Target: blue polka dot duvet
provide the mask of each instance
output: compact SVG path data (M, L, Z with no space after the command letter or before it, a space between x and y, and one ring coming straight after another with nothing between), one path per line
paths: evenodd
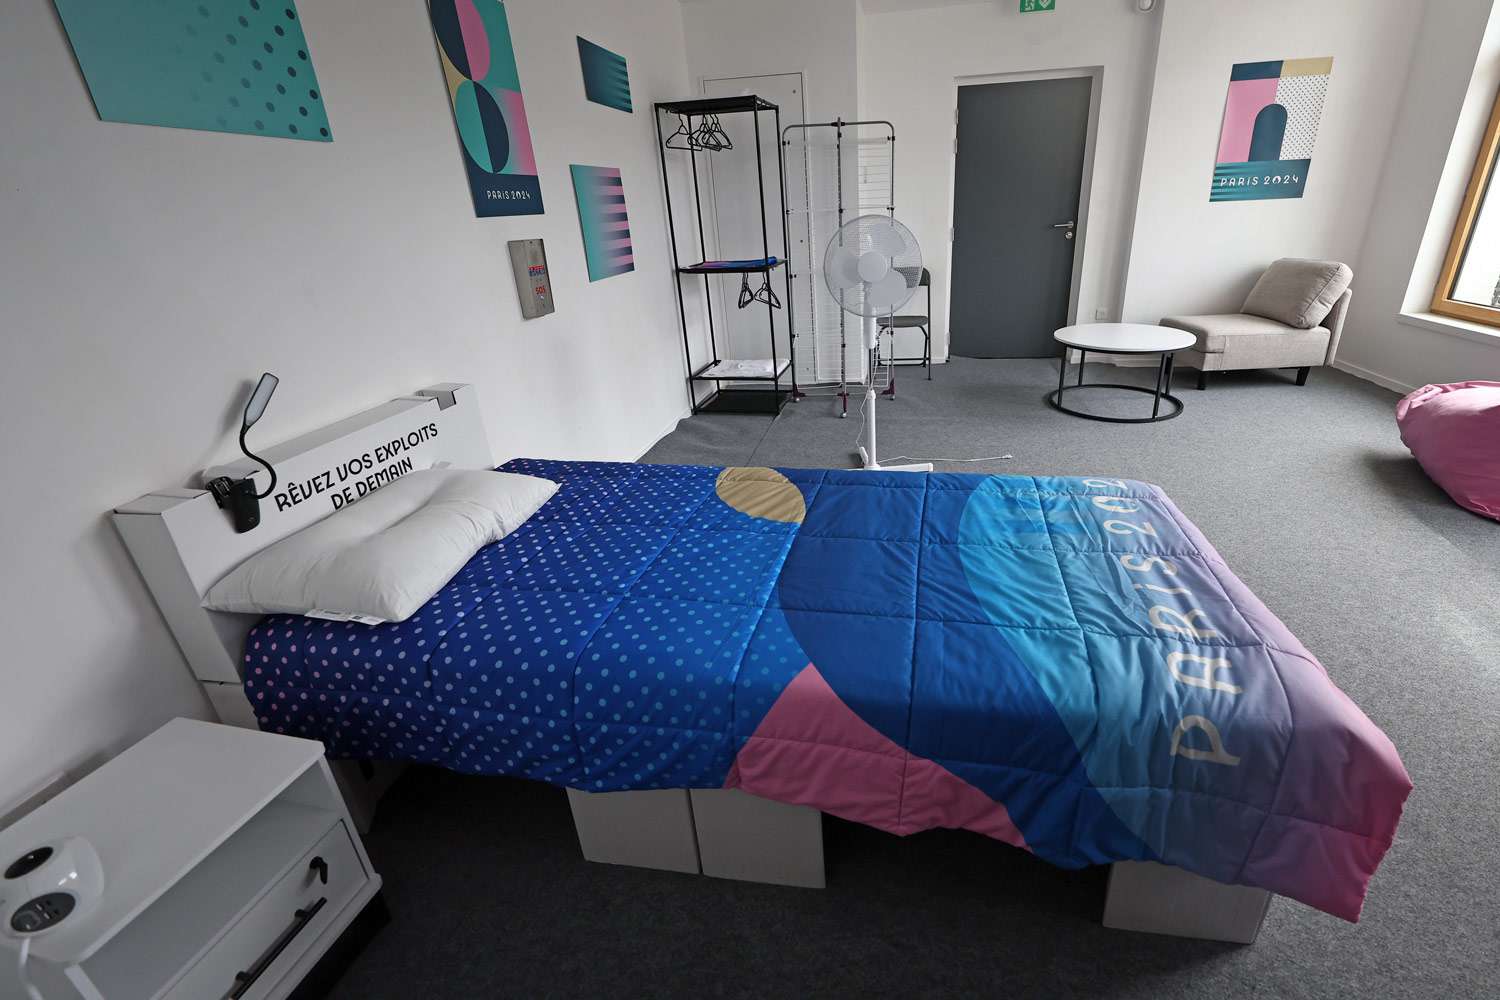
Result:
M517 459L502 468L559 482L560 491L520 529L482 552L408 621L374 626L269 616L248 637L245 685L263 728L322 740L333 757L414 760L468 772L519 776L592 791L678 787L735 787L903 834L935 827L969 828L1069 867L1131 859L1160 860L1223 882L1260 886L1354 921L1373 872L1391 843L1411 783L1391 742L1330 680L1316 660L1230 571L1200 533L1156 486L1123 480L591 463Z

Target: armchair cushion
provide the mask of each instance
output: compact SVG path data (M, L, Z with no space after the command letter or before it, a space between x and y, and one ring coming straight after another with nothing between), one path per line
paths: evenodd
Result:
M1272 263L1253 287L1242 308L1242 312L1273 320L1301 330L1311 329L1323 321L1352 282L1352 269L1340 262L1283 258Z
M1302 341L1316 342L1326 347L1330 334L1328 329L1319 326L1308 330L1294 328L1275 320L1253 315L1235 313L1225 314L1166 317L1162 319L1160 325L1180 329L1193 334L1197 338L1196 349L1206 354L1223 353L1232 344L1236 347L1264 346L1274 352L1278 345L1289 347Z

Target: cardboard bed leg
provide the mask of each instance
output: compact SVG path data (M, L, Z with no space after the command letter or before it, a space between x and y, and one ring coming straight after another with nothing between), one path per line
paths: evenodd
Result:
M696 874L700 871L691 807L686 789L670 789L588 793L569 788L567 794L583 855L589 861Z
M822 813L815 809L771 801L734 789L695 789L690 792L703 874L715 877L806 888L825 888L822 834Z
M1115 862L1111 867L1103 923L1108 928L1247 944L1255 942L1273 897L1269 891L1243 886L1227 885L1169 866L1148 862Z

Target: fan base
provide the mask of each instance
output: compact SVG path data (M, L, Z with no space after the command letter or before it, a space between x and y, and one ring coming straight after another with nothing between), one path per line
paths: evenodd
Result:
M863 470L870 471L932 472L934 468L933 463L923 463L883 465L873 461L866 448L862 446L858 449Z

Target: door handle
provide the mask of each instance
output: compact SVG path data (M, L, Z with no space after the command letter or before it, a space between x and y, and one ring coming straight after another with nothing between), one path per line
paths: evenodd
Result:
M228 993L229 1000L238 1000L243 997L292 942L320 912L328 902L327 897L321 897L308 908L294 910L294 922L275 940L268 951L248 970L237 972L234 977L232 990Z
M1057 229L1065 229L1064 238L1070 240L1074 238L1075 219L1063 223L1053 224L1050 228Z

